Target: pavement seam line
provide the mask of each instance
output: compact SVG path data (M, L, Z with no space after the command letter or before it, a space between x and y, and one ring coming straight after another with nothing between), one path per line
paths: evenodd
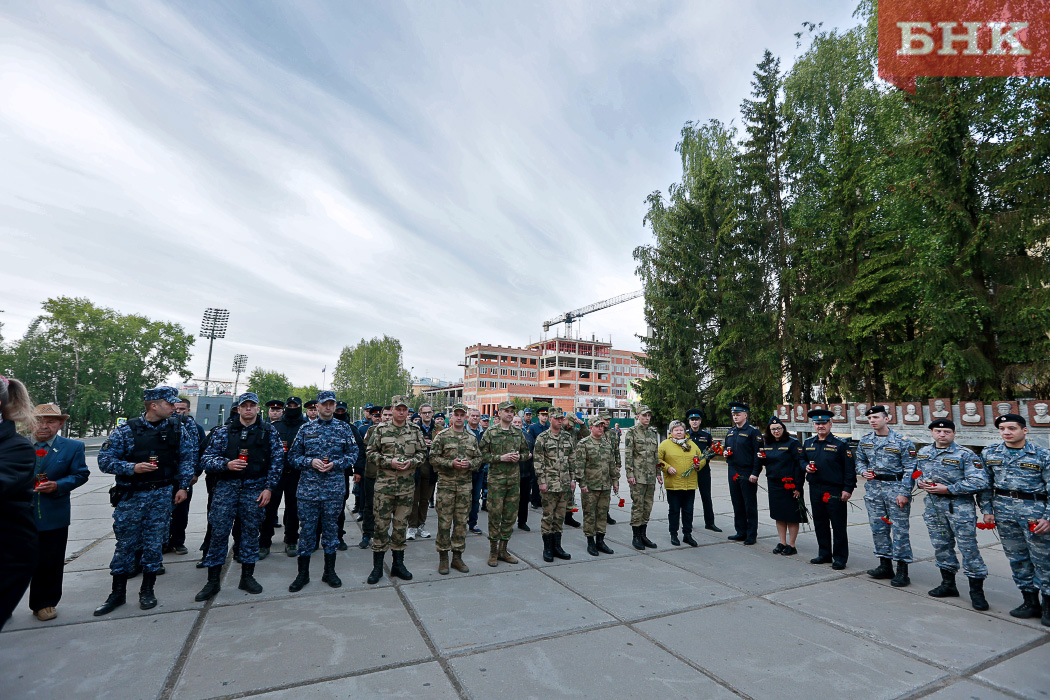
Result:
M168 673L159 695L157 696L158 700L170 700L172 696L194 646L202 631L207 615L216 597L212 596L199 611L170 672ZM220 582L225 576L231 567L232 557L224 563L224 567L220 576Z

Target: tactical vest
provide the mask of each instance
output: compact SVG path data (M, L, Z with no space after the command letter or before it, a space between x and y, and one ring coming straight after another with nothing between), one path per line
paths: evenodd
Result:
M133 463L150 462L150 457L155 455L159 469L155 471L141 474L135 473L123 478L133 485L149 486L174 483L179 469L179 451L182 426L180 422L169 419L167 425L162 429L153 429L140 417L131 419L127 423L133 435L134 444L128 460Z
M268 471L271 458L271 447L268 430L258 420L251 426L245 427L239 420L228 426L227 439L227 445L224 455L227 460L239 459L240 450L248 449L247 467L240 471L225 471L219 472L219 479L253 479L265 477Z

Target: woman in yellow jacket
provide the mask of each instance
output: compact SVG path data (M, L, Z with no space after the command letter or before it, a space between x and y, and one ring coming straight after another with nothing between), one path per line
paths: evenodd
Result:
M659 465L663 474L669 508L669 526L671 543L676 546L681 544L678 537L679 518L681 520L684 542L694 547L699 545L692 535L694 497L697 487L697 470L706 467L707 462L698 446L686 436L685 424L676 420L670 423L668 432L670 437L661 443L658 451Z

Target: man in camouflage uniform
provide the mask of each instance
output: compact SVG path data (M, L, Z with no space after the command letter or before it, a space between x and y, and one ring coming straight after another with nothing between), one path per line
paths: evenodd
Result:
M637 421L635 425L628 429L625 436L625 470L632 497L631 524L633 534L632 545L636 550L643 550L647 547L655 548L656 544L647 537L646 529L652 510L657 482L662 479L658 464L659 436L655 428L650 425L652 414L650 408L644 405L639 405L636 412Z
M154 590L157 573L161 568L163 546L167 540L172 507L187 498L197 460L196 443L178 418L173 416L178 395L174 388L163 386L143 392L144 414L115 428L99 452L98 464L101 471L116 476L116 484L110 491L116 541L114 556L111 562L112 592L103 604L93 612L97 616L108 614L126 602L127 580L136 567L134 554L141 549L143 577L139 595L140 609L150 609L158 605Z
M488 504L490 549L489 566L495 567L499 561L515 564L519 561L509 553L507 549L517 517L520 495L520 474L519 461L530 456L528 445L521 431L513 426L514 404L510 401L499 403L499 423L488 428L481 438L480 447L483 461L489 463L488 488Z
M598 412L603 421L603 438L609 442L612 448L615 463L618 470L623 463L620 448L620 436L616 429L612 424L611 414L607 409L602 409ZM606 517L607 524L615 524L616 522L607 512Z
M383 563L388 547L393 553L392 575L409 581L413 577L404 565L407 525L415 490L415 471L427 457L427 449L421 429L413 423L408 422L409 404L406 396L394 396L391 402L392 408L391 420L373 427L368 444L377 473L374 489L374 512L375 530L371 545L373 553L373 569L366 582L376 584L383 575Z
M236 516L241 524L240 554L241 576L238 588L253 594L262 593L262 587L254 578L255 565L259 558L260 525L266 513L265 509L282 475L285 454L279 433L272 423L264 423L259 417L259 399L255 393L247 392L236 398L239 420L215 429L201 460L203 469L218 476L208 514L213 534L203 561L209 572L207 583L194 599L199 602L213 598L220 590L221 569L226 559L228 539Z
M1010 615L1020 618L1040 617L1039 590L1042 590L1041 623L1050 627L1050 511L1048 497L1050 490L1050 450L1035 445L1025 439L1028 431L1024 418L1015 413L996 417L994 422L1004 441L985 448L982 453L989 488L978 495L985 522L997 525L1004 551L1010 563L1013 579L1023 596L1022 605L1010 611Z
M917 483L926 492L924 518L935 552L937 564L942 576L941 584L927 593L933 597L959 597L955 579L960 564L954 549L957 541L962 556L962 568L968 578L972 606L979 611L989 608L983 592L983 583L987 575L987 569L979 550L976 537L976 519L975 496L989 486L980 458L970 449L955 443L955 423L942 417L928 424L935 442L922 448L917 455L917 472L922 471Z
M451 567L463 573L470 571L461 558L465 548L466 527L471 505L472 475L481 466L481 454L474 434L464 427L468 409L464 404L455 404L451 410L452 425L437 434L430 447L430 463L438 472L435 500L438 522L436 545L439 556L439 574L445 575L449 574L449 551L452 551Z
M583 514L583 529L588 542L587 550L590 555L598 556L599 552L609 554L614 552L604 543L610 499L610 488L618 494L619 468L609 440L603 437L604 421L599 415L589 420L591 434L577 444L573 457L573 470L580 485Z
M879 579L891 578L891 585L895 587L907 586L910 582L907 565L913 561L909 535L910 498L916 461L916 448L911 441L887 426L888 417L885 407L877 404L865 411L873 430L861 438L856 451L856 469L858 474L867 480L864 497L875 547L875 553L880 559L880 566L868 571L869 576ZM895 559L897 563L896 575L891 564Z
M322 580L334 588L342 584L334 569L339 545L338 518L344 504L346 488L343 477L343 472L354 467L358 453L358 447L348 423L335 419L336 397L334 391L320 391L317 396L318 419L301 426L288 453L287 461L300 471L297 492L298 515L301 527L297 548L298 575L289 587L292 592L300 591L309 581L310 556L317 542L317 528L321 529L320 543L324 551L324 571Z
M561 546L564 513L570 502L572 490L574 486L572 456L575 446L575 441L568 430L564 429L564 410L553 407L548 409L549 427L537 436L534 445L534 467L542 500L543 514L541 524L541 531L544 545L543 560L551 563L555 557L565 560L572 558Z
M565 413L564 425L564 429L572 439L574 446L584 437L589 434L585 422L576 416L576 414L570 411ZM569 491L565 512L564 525L568 525L579 529L583 525L573 517L572 513L575 506L575 487Z

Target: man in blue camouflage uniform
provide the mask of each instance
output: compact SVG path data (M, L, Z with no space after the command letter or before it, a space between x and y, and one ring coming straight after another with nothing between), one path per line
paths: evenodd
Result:
M325 565L322 580L334 588L343 585L334 569L339 544L338 529L338 513L343 507L346 488L344 484L343 472L354 467L358 454L358 448L349 424L335 419L336 397L334 391L320 391L317 396L318 417L316 421L303 425L299 430L288 454L288 462L301 471L297 489L298 512L301 528L298 543L298 574L288 589L293 592L301 590L309 581L310 556L317 540L317 528L322 530L320 541L323 548Z
M1006 414L996 418L994 423L1004 441L990 446L982 452L989 487L978 496L985 523L997 525L1004 552L1010 562L1014 581L1023 594L1022 605L1010 611L1010 615L1020 618L1040 617L1039 590L1042 590L1041 623L1050 627L1050 513L1048 497L1050 490L1050 450L1034 445L1026 439L1028 429L1024 418L1016 414Z
M200 603L219 593L221 569L226 559L228 539L236 517L241 522L240 557L242 569L238 588L253 594L262 593L262 587L254 578L255 565L259 558L260 527L266 513L265 509L281 477L284 463L284 452L280 436L272 423L264 423L259 417L259 398L254 392L240 394L234 405L238 407L238 421L216 428L201 460L204 469L218 477L208 515L212 530L212 538L203 561L208 570L208 582L195 598Z
M908 565L913 561L909 535L910 499L917 454L914 443L888 427L888 415L885 406L874 405L865 412L872 430L861 438L856 453L856 471L867 480L864 497L875 547L874 552L880 559L880 566L868 571L869 576L878 579L891 579L891 586L901 587L909 585ZM893 572L893 561L897 561L897 572Z
M143 578L139 595L141 609L150 609L158 605L154 590L157 573L161 567L163 545L167 542L172 506L185 500L193 477L196 460L195 443L179 419L173 417L178 396L174 388L163 386L143 392L144 414L117 427L103 445L97 458L100 471L116 476L116 485L110 490L116 541L114 557L111 562L112 592L102 606L93 611L96 616L107 614L125 603L127 579L134 569L136 550L142 550Z
M937 564L942 576L941 584L927 593L933 597L959 597L955 579L960 566L955 551L956 541L962 556L962 568L969 581L971 604L977 610L987 610L989 606L983 592L983 584L988 572L977 545L975 495L988 488L988 481L980 458L971 450L955 442L955 423L943 417L928 424L935 442L922 448L917 455L916 484L926 492L924 518L935 552Z

